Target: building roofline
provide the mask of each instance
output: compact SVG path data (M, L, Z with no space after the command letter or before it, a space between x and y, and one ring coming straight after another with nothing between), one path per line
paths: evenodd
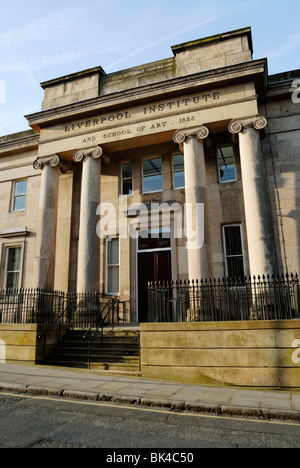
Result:
M245 28L239 29L232 31L215 35L192 41L191 41L170 47L175 55L181 52L186 49L197 47L206 46L213 43L224 41L237 36L246 35L249 41L249 45L252 55L253 53L253 48L252 31L250 26Z
M186 49L195 47L204 46L210 43L218 42L242 35L247 35L249 40L249 46L253 55L253 49L252 34L251 27L247 27L245 28L239 29L232 31L203 38L173 46L171 48L174 55ZM100 76L104 76L107 75L103 68L100 66L96 67L59 77L43 82L40 84L43 89L61 84L62 83L74 80L91 75L99 73ZM141 68L147 64L143 64L138 66L125 69L126 70L119 70L109 75L117 74L123 72ZM169 58L157 61L148 63L149 64L159 62L169 61L171 59Z
M179 94L184 90L192 90L196 88L203 87L207 89L220 84L224 85L245 79L245 74L250 75L263 75L263 85L264 91L267 86L267 59L261 59L241 63L202 72L195 74L173 78L160 82L106 95L100 96L87 100L65 105L60 107L53 108L25 116L31 127L38 131L40 125L49 124L66 119L72 118L92 112L98 112L102 109L117 108L124 107L124 104L136 105L140 102L144 102L147 99L158 99L162 96Z
M0 156L19 153L35 149L37 150L40 136L41 135L32 129L21 132L5 136L0 137Z
M26 130L11 134L7 135L0 136L0 145L8 143L12 141L28 139L34 137L35 137L38 135L36 131L32 129L27 129L29 130Z
M292 81L300 78L300 69L295 69L297 70L292 70L279 73L275 74L269 76L269 84L272 84L285 83L289 81Z
M60 77L41 83L41 87L44 89L66 82L74 80L92 75L97 74L97 73L103 76L106 75L106 74L102 67L98 66L99 67L96 67L85 70L71 74L70 74Z

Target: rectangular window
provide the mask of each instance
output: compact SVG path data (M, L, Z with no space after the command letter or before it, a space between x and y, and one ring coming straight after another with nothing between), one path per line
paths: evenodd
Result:
M181 154L177 155L173 155L173 164L174 184L174 189L184 188L185 186L184 162L184 156Z
M107 241L107 294L119 294L119 238L108 238Z
M242 230L240 225L233 225L229 226L224 226L223 228L224 244L225 256L226 276L233 278L244 278L245 274L244 263L244 258L242 236Z
M15 212L18 211L24 211L25 209L26 204L27 184L27 180L21 180L23 181L18 181L14 182L13 188L12 201L11 210Z
M148 193L162 191L163 189L163 183L162 162L162 158L157 158L153 159L150 159L143 162L143 193Z
M236 181L237 179L235 159L234 149L233 146L218 147L218 165L219 179L220 183L224 183Z
M157 229L151 229L147 231L140 231L140 235L138 241L138 250L141 251L150 250L167 249L171 249L171 228L159 228Z
M132 163L124 163L126 164L122 164L122 195L132 195L133 193L133 172Z
M19 284L21 269L21 251L22 251L21 247L10 247L6 250L5 273L5 281L4 288L11 289L19 289Z

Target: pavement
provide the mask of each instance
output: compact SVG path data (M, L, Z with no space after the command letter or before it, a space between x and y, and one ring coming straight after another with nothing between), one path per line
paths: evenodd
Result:
M265 389L249 389L245 388L208 386L150 379L122 374L86 370L34 365L28 365L4 363L0 365L0 394L9 392L28 395L87 400L127 405L136 405L160 408L168 408L172 411L194 412L212 415L257 418L268 420L278 420L291 421L300 423L300 393Z

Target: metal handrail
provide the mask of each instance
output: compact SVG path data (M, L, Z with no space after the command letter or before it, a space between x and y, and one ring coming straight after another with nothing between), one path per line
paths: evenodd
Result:
M44 338L44 360L45 362L46 348L46 336L50 330L52 330L57 323L61 324L60 320L61 320L67 311L73 304L78 299L74 299L68 305L63 311L57 318L42 334L38 336L38 340L42 340L40 339ZM59 327L59 341L61 337L61 327Z
M89 334L101 318L101 321L89 339L88 358L88 367L90 370L91 358L91 344L96 334L100 328L101 326L101 346L103 346L103 332L105 319L106 319L111 310L114 310L114 306L118 303L118 299L110 299L105 305L101 311L98 315L94 322L90 327L83 337L83 339L86 339ZM104 312L107 307L109 307L107 313L103 316L102 316ZM114 316L113 314L112 325L114 328Z

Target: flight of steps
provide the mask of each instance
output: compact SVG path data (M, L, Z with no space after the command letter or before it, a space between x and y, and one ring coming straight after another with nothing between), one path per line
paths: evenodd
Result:
M131 374L138 375L140 371L139 360L140 349L139 334L139 330L121 330L115 329L114 331L110 330L104 331L103 342L103 346L101 346L101 335L99 331L92 341L92 347L90 369L117 372L127 372ZM85 331L81 330L69 330L52 352L47 358L46 364L49 365L78 368L88 368L89 338L83 339Z

